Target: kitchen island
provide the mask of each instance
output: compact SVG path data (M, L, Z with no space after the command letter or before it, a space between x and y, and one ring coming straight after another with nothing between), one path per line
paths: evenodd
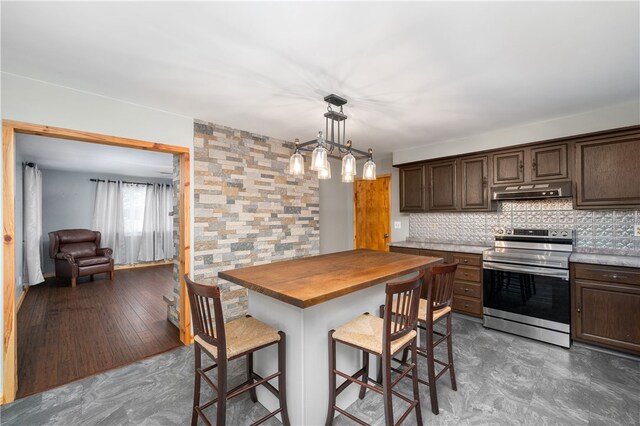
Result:
M319 425L325 422L329 391L328 386L328 331L341 325L363 312L378 313L379 306L384 303L384 282L427 268L442 261L438 258L359 249L219 272L218 277L249 288L249 314L287 333L287 397L290 421L295 425ZM263 376L277 370L276 348L267 348L255 353L254 360L256 372ZM344 371L355 371L360 368L361 356L359 351L339 345L337 356L338 368ZM351 386L338 397L338 406L346 407L356 400L359 387ZM277 408L278 403L271 393L258 387L258 400L269 410Z

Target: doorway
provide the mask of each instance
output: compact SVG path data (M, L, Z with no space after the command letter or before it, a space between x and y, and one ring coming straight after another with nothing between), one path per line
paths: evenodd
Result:
M179 156L180 181L179 248L180 303L179 307L180 339L183 344L190 344L192 339L189 311L185 285L183 277L190 269L190 167L189 148L131 139L19 122L3 120L3 215L4 237L4 334L3 351L4 357L3 368L3 404L15 400L17 388L17 349L15 285L16 276L15 263L15 175L16 133L53 137L77 141L162 152Z
M375 250L385 251L389 250L387 243L390 242L390 221L391 175L381 175L375 180L369 180L357 179L354 183L354 248L357 249L363 248Z

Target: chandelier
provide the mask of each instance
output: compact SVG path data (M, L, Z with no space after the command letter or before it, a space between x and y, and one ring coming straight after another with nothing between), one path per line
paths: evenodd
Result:
M356 165L357 160L366 158L367 160L363 166L362 180L376 180L376 167L372 157L372 148L365 152L352 147L352 141L345 138L347 117L342 110L347 100L334 94L330 94L323 99L327 104L327 111L324 115L325 119L325 132L319 131L317 139L301 143L296 138L294 152L290 158L289 165L289 173L293 175L304 175L304 158L300 151L311 152L311 161L310 170L317 172L319 179L331 179L331 168L328 158L341 159L342 163L341 174L342 182L353 182L357 174ZM334 110L333 107L338 107L339 111Z

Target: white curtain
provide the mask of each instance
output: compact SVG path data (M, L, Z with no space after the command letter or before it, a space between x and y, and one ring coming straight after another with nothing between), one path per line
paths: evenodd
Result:
M173 208L173 190L172 185L158 184L147 185L146 189L144 215L138 260L141 261L155 261L167 259L172 259L174 254L173 243L173 221L170 215Z
M124 236L124 220L122 190L122 183L119 181L115 182L111 181L98 181L96 187L96 194L94 206L93 223L93 229L101 232L101 246L112 248L114 261L117 265L126 262L126 242Z
M41 268L42 250L41 237L42 239L42 178L41 173L37 165L32 166L27 166L24 168L23 191L23 201L24 205L23 214L24 238L24 263L25 275L24 279L27 284L34 285L44 281Z

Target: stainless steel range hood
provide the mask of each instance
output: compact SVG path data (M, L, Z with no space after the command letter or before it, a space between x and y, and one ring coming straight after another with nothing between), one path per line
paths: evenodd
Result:
M511 185L492 188L492 200L534 199L556 198L567 197L572 197L572 186L571 181L564 181L562 182L529 184L523 185Z

